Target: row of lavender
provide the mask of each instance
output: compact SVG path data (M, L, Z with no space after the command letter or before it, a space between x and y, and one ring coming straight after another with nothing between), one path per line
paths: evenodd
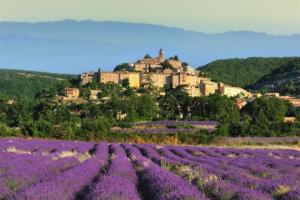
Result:
M160 199L164 200L179 199L225 199L284 199L300 200L300 152L292 150L256 150L197 147L159 146L147 144L118 144L73 142L46 140L7 140L0 140L0 199L124 199ZM50 152L74 150L82 152L86 151L91 153L91 158L82 162L75 157L56 159L40 152L52 150ZM12 147L32 153L7 152Z

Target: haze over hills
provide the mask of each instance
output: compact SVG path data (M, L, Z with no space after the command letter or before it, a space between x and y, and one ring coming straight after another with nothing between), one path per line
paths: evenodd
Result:
M98 66L103 70L112 70L114 66L120 63L136 60L142 57L147 53L156 56L159 48L163 48L167 56L179 55L180 59L194 66L200 66L216 59L235 58L240 58L256 56L268 57L271 56L299 56L300 39L300 35L291 35L287 36L271 35L249 31L235 32L230 32L215 34L209 34L184 30L170 27L156 25L118 22L112 22L108 21L104 22L63 20L65 21L31 23L21 22L0 22L0 67L64 73L79 73L90 70L97 70Z

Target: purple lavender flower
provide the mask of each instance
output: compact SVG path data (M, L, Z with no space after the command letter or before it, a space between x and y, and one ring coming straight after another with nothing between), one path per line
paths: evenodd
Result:
M105 200L117 199L128 200L139 200L140 198L137 189L137 178L135 170L131 164L130 160L127 157L123 148L118 144L112 144L111 149L113 153L113 157L111 163L108 167L107 173L100 177L98 181L91 187L93 187L92 191L90 195L90 199Z
M222 148L194 146L159 146L151 144L112 144L102 143L52 140L0 139L0 199L57 199L61 200L82 199L131 199L135 200L144 199L157 199L161 200L178 199L201 199L262 200L274 199L287 200L300 200L300 152L293 150L245 149ZM167 125L175 122L169 121L149 122L150 125ZM199 123L188 122L195 125ZM188 123L176 121L176 123Z

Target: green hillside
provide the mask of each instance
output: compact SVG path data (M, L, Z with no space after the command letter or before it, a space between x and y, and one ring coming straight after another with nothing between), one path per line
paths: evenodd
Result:
M74 75L58 74L39 72L26 71L18 70L0 69L0 98L14 98L25 97L33 98L37 92L54 87L55 86L59 87L64 86L70 85L68 80L77 77Z
M217 81L220 81L231 85L249 88L253 85L263 77L272 72L273 70L285 65L290 61L297 59L296 57L284 57L278 58L272 57L268 58L250 57L252 58L240 59L231 59L217 60L198 68L201 71L207 76Z
M282 66L281 67L274 70L269 74L266 75L259 80L253 87L255 89L263 89L267 91L278 92L283 95L299 95L300 93L300 58L293 60Z

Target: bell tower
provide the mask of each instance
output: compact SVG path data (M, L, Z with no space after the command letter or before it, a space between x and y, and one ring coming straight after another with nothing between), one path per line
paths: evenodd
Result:
M163 49L160 49L159 52L159 57L158 57L160 62L163 62L164 60L164 53Z

